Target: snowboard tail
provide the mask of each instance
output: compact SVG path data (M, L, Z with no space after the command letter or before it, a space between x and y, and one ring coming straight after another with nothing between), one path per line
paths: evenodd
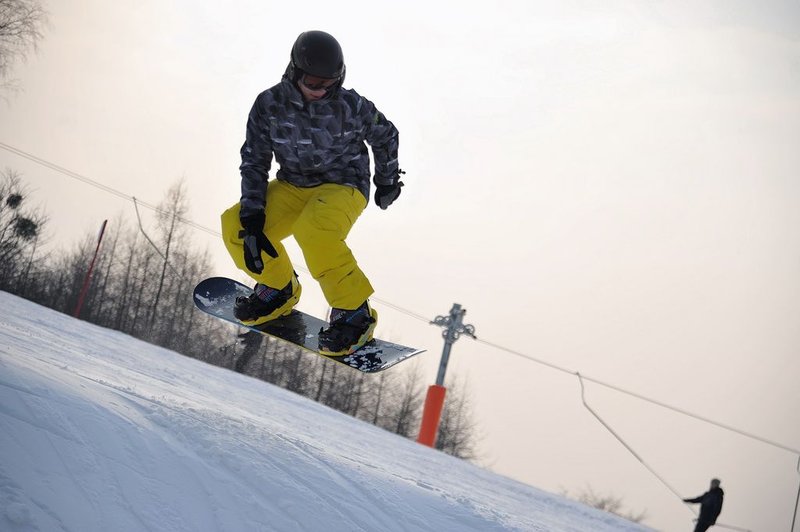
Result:
M256 326L246 326L233 316L234 303L239 296L248 296L252 289L234 280L222 277L212 277L201 281L194 289L193 300L198 309L210 315L256 332L288 342L328 359L366 373L372 373L382 371L424 351L374 338L352 354L337 356L326 356L319 352L318 336L320 331L328 326L327 322L298 310L294 309L286 315Z

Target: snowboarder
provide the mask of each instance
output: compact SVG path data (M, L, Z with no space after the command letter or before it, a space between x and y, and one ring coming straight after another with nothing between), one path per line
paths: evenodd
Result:
M344 89L345 65L341 46L334 37L322 31L308 31L299 35L291 50L289 64L280 82L258 95L248 117L245 141L241 149L241 200L221 215L224 242L236 265L257 282L251 296L237 298L234 310L236 318L248 325L257 325L289 313L300 298L302 288L281 240L293 235L300 247L313 278L319 282L324 296L332 308L329 327L319 334L319 352L328 355L349 354L371 340L377 321L377 314L367 300L374 290L366 276L359 267L345 240L354 223L367 205L370 192L370 161L366 143L371 146L374 157L375 203L384 210L399 197L402 185L397 158L399 135L397 129L370 101L351 89ZM275 180L267 181L273 155L279 166Z
M720 479L711 479L710 490L702 495L691 499L683 499L683 502L690 503L701 503L700 512L694 532L705 532L708 528L716 523L716 520L720 513L722 508L724 493L720 486Z

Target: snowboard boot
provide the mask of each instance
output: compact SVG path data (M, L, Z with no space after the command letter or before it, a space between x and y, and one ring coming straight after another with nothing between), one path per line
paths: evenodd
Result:
M336 308L332 309L330 326L326 329L320 331L319 338L319 350L321 354L329 356L341 356L351 354L373 339L373 333L377 323L377 312L365 301L360 307L354 310L348 310Z
M247 297L243 296L237 297L234 306L234 316L245 325L250 326L258 325L290 313L292 309L299 299L301 294L302 288L298 281L295 273L293 273L291 280L283 289L275 289L259 283L255 285L253 293Z

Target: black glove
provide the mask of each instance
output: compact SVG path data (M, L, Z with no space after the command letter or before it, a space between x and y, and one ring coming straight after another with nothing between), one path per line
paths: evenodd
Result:
M398 170L398 181L390 185L376 185L376 188L374 198L375 202L381 209L385 210L398 198L401 193L401 187L405 185L399 180L400 175L406 173L402 170Z
M263 271L264 264L261 255L261 251L266 252L271 258L277 258L278 254L274 247L263 232L265 220L265 212L258 213L240 217L240 221L244 229L239 233L239 237L243 238L244 248L244 258L247 268L254 273L259 274Z

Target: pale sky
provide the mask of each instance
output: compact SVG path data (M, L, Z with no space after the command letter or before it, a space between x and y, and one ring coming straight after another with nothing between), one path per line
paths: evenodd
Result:
M178 178L186 178L194 222L217 231L219 214L239 198L238 164L247 113L258 93L279 81L298 33L318 28L336 35L343 47L348 70L345 84L372 100L401 131L400 164L407 172L402 196L387 212L370 205L347 240L382 300L434 319L458 301L482 339L794 448L800 448L800 174L800 3L788 1L497 2L490 8L447 2L303 2L303 9L264 1L83 1L45 3L52 16L39 50L12 70L21 90L0 100L0 141L154 205ZM662 530L691 530L693 514L582 407L578 379L465 338L455 344L448 373L469 380L487 467L543 489L577 491L585 487L622 497L627 509L648 511L647 524ZM667 483L686 497L700 495L716 475L726 492L722 523L758 531L789 530L799 481L798 456L589 383L589 403ZM51 247L65 248L122 212L133 223L133 204L0 149L0 167L19 170L51 217ZM441 330L378 303L380 336L428 349L422 358L428 382L434 383L442 347ZM193 237L213 253L216 274L239 278L220 241L198 230ZM301 273L305 296L299 308L322 316L326 306L313 279ZM288 247L300 268L304 266L296 246Z

